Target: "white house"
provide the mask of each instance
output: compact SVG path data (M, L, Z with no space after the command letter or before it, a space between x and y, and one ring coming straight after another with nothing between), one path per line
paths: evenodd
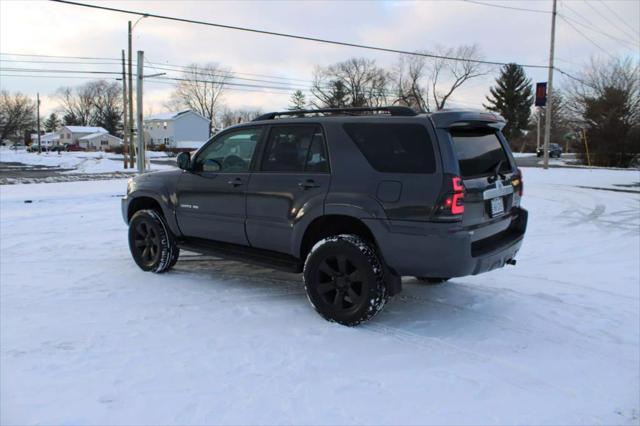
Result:
M64 125L58 132L60 135L60 143L66 145L78 145L80 138L89 135L99 133L104 133L108 134L107 130L101 127L87 126L78 126Z
M122 145L123 141L122 139L105 132L97 132L82 137L78 139L78 145L82 148L90 150L105 150L114 148Z
M187 145L196 149L209 139L209 120L192 110L182 110L184 111L162 113L148 116L144 121L145 140L149 146L155 146L163 144L168 147L173 148L185 147Z
M51 133L40 134L40 144L43 149L49 149L55 146L59 145L60 138L60 134L55 132L49 132ZM31 135L32 146L37 146L38 142L38 136L36 132Z

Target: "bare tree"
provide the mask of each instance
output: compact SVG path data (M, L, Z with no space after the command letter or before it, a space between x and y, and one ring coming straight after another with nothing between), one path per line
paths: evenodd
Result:
M630 59L614 59L606 61L593 59L588 67L582 72L577 80L573 80L569 85L567 105L577 125L585 131L592 165L627 167L640 152L640 75L640 66ZM586 157L586 148L583 143L579 145L582 155Z
M68 87L60 87L56 93L61 105L64 117L64 124L70 125L97 126L103 127L110 133L116 135L121 133L122 109L122 95L121 88L118 83L104 80L95 80L74 88Z
M123 111L122 106L122 91L120 85L115 82L108 82L104 80L88 83L94 94L94 98L92 117L92 124L103 127L112 134L121 134L122 126L121 124Z
M61 108L63 112L65 124L81 125L85 126L90 124L92 117L92 112L94 100L93 98L94 94L93 90L87 85L75 88L69 87L62 87L57 90L56 95L60 103Z
M204 65L192 64L187 67L181 79L177 84L169 102L176 106L192 109L200 114L210 120L209 129L210 135L216 126L216 117L221 104L221 100L226 86L225 85L233 76L230 70L218 64L211 63Z
M427 72L426 57L403 55L399 59L392 74L392 77L396 99L395 103L410 107L419 112L427 112L430 110L429 105L429 85L424 83Z
M353 58L327 67L317 67L314 73L314 79L311 90L313 97L312 104L317 107L337 107L348 106L352 107L379 106L386 104L387 100L387 89L389 81L389 76L388 72L377 66L375 61L362 58Z
M475 44L448 48L440 46L436 48L436 53L440 56L451 58L462 59L460 60L455 60L443 58L437 58L433 60L430 67L431 71L430 79L431 85L431 93L437 110L443 109L451 96L456 90L469 80L486 74L489 70L484 65L473 61L482 59L482 55L478 46Z
M35 123L35 102L25 95L19 92L13 94L3 89L0 93L0 141L12 137L21 137L23 133L32 129Z
M222 129L233 125L251 121L263 113L260 109L245 108L235 109L231 109L227 107L222 107L218 119L219 124L220 122Z

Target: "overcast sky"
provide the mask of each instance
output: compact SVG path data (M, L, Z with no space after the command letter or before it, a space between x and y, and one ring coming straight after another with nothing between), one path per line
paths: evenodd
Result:
M88 2L112 7L219 23L406 50L431 50L437 45L453 46L477 43L488 60L548 65L551 14L494 7L503 6L551 11L551 1L480 1L486 5L459 0L413 2L316 1L284 2L130 1ZM84 78L18 77L8 76L11 68L121 71L119 65L110 61L12 56L6 54L21 54L115 58L120 58L121 49L126 48L127 20L136 20L136 16L44 1L0 0L0 36L1 70L0 85L3 89L23 92L33 96L40 91L45 115L57 106L52 95L59 86L79 84L88 80ZM354 56L375 59L380 65L391 68L399 57L393 54L147 18L137 25L134 32L134 50L143 50L148 62L181 65L192 63L217 62L229 67L241 77L271 80L307 88L315 65L328 65ZM640 0L597 0L591 1L559 0L558 12L569 20L582 35L561 18L557 20L556 66L574 74L592 57L627 56L639 61ZM259 107L264 111L281 109L287 106L292 89L288 90L227 91L223 101L231 107ZM480 107L496 75L494 71L487 76L470 82L454 94L451 106ZM149 82L145 87L145 112L161 112L171 90L171 85ZM533 81L547 81L546 70L526 69ZM36 62L44 60L78 62L70 64ZM565 79L557 75L557 80L561 86Z

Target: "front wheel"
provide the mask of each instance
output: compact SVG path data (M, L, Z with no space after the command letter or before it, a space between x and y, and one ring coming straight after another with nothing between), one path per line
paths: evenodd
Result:
M370 319L382 309L388 298L384 277L384 269L381 260L372 246L367 242L355 235L339 235L323 239L316 244L306 260L303 271L306 292L310 302L317 312L326 319L348 326L354 326Z
M172 268L175 264L179 255L179 249L173 236L166 225L161 214L154 210L140 210L134 214L130 221L128 237L130 250L133 258L136 263L142 270L158 273L164 272Z

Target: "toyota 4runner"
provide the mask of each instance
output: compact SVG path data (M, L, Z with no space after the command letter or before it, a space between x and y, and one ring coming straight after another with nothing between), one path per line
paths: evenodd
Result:
M514 263L526 229L527 211L520 207L524 181L501 130L505 123L501 116L488 112L447 110L428 114L417 114L407 107L386 107L277 112L263 115L251 122L228 128L214 136L193 155L182 153L177 157L179 170L143 174L129 181L126 195L122 201L122 214L129 227L128 240L133 259L141 269L158 273L167 271L176 263L181 249L286 269L302 274L310 304L325 318L346 325L355 325L372 318L401 287L401 276L414 276L429 282L478 274Z

